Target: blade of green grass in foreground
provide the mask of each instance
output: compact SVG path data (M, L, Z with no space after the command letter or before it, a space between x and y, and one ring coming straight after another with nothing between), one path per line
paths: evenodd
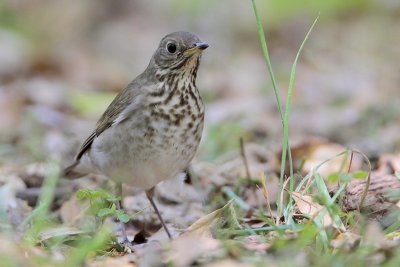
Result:
M257 24L258 32L264 57L268 68L269 73L272 83L278 107L282 122L283 122L283 110L281 104L279 92L275 78L270 60L269 55L267 44L265 37L265 34L261 20L259 16L257 8L255 2L255 0L252 0L253 7Z
M268 69L271 79L280 115L283 124L284 132L284 138L282 150L281 168L280 177L280 194L284 193L283 192L283 184L284 172L286 164L286 157L288 153L290 169L290 196L289 205L291 206L293 202L292 192L294 188L294 179L293 172L292 159L291 152L288 139L288 119L293 91L294 80L297 66L297 62L304 45L308 38L311 32L319 18L319 15L317 16L305 37L298 51L294 62L292 68L290 77L290 81L288 91L288 95L286 103L285 113L283 116L283 111L277 86L269 56L269 54L264 31L258 12L257 7L254 0L252 0L253 9L254 11L258 29L258 32L262 48L263 53ZM278 209L278 219L282 214L282 206L279 202L277 203ZM289 214L285 214L285 221L290 222Z
M259 37L264 57L268 70L270 78L272 82L274 92L282 124L284 127L284 120L283 111L280 98L279 91L273 71L271 62L270 61L267 43L265 38L265 34L261 20L258 13L257 7L254 0L252 0L252 4L257 24L258 32ZM288 140L284 140L284 143L287 144L288 149L288 153L290 169L290 174L293 178L293 171L291 151L289 145ZM283 192L283 174L281 179L280 177L280 192ZM280 206L280 202L278 200L277 205L278 211L281 210ZM279 224L280 213L277 217L276 223ZM282 162L282 166L285 166L285 162ZM286 161L286 156L285 159Z
M85 261L90 253L94 253L95 251L100 250L105 247L110 238L112 234L112 231L106 227L102 227L92 239L88 240L81 241L73 251L70 255L69 259L64 266L81 266Z

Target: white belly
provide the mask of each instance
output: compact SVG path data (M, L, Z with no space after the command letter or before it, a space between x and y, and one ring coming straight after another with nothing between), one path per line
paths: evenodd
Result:
M113 126L106 130L95 139L88 154L91 163L97 170L112 179L116 181L122 182L141 189L147 190L155 186L161 181L173 178L187 167L192 159L199 143L202 129L202 122L198 129L199 133L193 134L192 133L184 134L176 128L165 121L155 123L153 128L158 127L150 139L148 135L149 124L147 126L131 121L127 121L120 124L115 127ZM185 118L183 123L189 123L190 118Z

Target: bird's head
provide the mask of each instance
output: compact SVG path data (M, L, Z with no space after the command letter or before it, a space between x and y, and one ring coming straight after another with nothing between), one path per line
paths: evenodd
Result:
M198 36L192 33L182 31L178 31L167 35L161 40L159 46L153 56L152 60L158 69L177 72L186 71L195 68L197 69L199 63L199 59L202 52L205 49L209 46L207 43L201 41Z

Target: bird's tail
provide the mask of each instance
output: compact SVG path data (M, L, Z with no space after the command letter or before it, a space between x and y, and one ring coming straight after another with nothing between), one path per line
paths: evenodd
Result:
M85 175L84 173L77 172L75 169L76 166L80 163L77 159L74 163L64 169L62 173L62 177L64 177L68 179L77 179Z

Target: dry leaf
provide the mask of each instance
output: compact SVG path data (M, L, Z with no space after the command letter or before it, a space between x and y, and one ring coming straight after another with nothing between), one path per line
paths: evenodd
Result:
M315 168L324 161L329 160L318 168L318 172L324 177L341 170L346 171L348 170L350 163L350 154L346 155L346 154L336 157L335 156L347 150L346 147L336 143L332 143L324 139L316 138L309 138L308 140L304 141L296 146L292 146L292 154L294 161L294 168L297 169L302 165L302 172L307 173L311 172ZM362 163L362 159L358 154L354 154L351 166L351 170L356 170L360 169Z
M298 208L302 214L305 214L311 217L317 217L319 214L324 208L324 207L317 203L313 201L311 196L307 195L301 195L301 194L297 192L293 192L293 199L294 199L296 203ZM326 227L332 226L333 224L328 212L324 211L326 212L323 217L323 225Z
M217 220L225 209L232 204L233 200L231 200L221 208L214 211L204 216L198 220L186 229L185 233L181 236L188 235L196 235L199 237L212 237L211 231L211 227L213 223Z
M167 262L173 262L175 266L180 267L189 266L197 259L202 256L213 257L216 253L219 254L220 252L218 248L220 248L220 241L209 237L199 237L194 234L182 236L176 240L172 244L172 249L167 257Z
M220 242L212 237L211 228L214 223L219 219L223 211L232 204L232 199L223 207L199 219L189 227L186 230L180 237L172 242L172 249L167 257L167 261L172 262L177 266L189 266L194 260L203 255L211 256L219 252ZM187 249L195 247L197 249Z

